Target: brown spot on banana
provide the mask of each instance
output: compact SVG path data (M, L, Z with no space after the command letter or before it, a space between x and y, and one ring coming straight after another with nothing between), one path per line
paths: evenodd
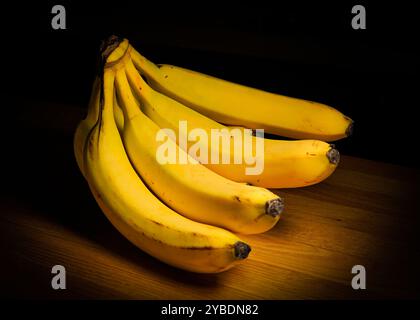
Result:
M317 154L316 153L312 153L306 152L306 155L309 156L317 156Z
M210 250L214 249L214 248L210 246L196 247L190 246L192 247L181 247L181 249L192 250Z
M162 226L163 226L163 224L159 222L152 220L151 221L157 225Z

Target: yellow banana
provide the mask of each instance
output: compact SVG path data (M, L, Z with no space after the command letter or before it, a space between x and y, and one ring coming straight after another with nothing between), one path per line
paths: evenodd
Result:
M334 141L350 135L353 127L353 121L334 108L320 103L298 99L271 93L230 82L197 72L170 65L155 65L135 50L131 50L133 61L137 68L141 70L149 80L152 87L210 118L222 123L247 127L254 129L264 129L266 132L296 139L317 139L325 141Z
M99 111L99 104L100 84L100 80L97 76L94 81L94 82L90 99L88 106L87 114L86 118L81 121L77 127L74 136L73 143L75 158L81 172L85 177L84 170L84 163L83 154L84 144L91 130L97 122Z
M116 84L118 100L124 113L124 126L122 136L126 151L134 167L151 190L166 204L181 214L193 220L226 228L232 231L247 234L252 234L264 232L272 228L278 220L283 209L283 201L276 195L267 189L238 183L227 179L217 174L195 161L162 131L162 138L169 145L168 150L175 150L178 158L172 163L161 164L157 158L157 154L162 143L157 141L158 134L160 129L154 122L141 112L131 91L126 75L123 63L117 72ZM180 163L178 159L186 159L185 163Z
M83 151L85 142L90 132L96 123L99 115L99 110L101 86L101 79L97 76L94 81L92 91L88 105L87 116L79 124L76 129L73 141L74 152L77 164L83 176L85 176ZM107 60L107 64L114 64L126 54L129 45L128 41L121 41L116 37L111 37L103 42L100 51L110 50ZM115 110L115 114L118 116L118 110Z
M214 145L207 143L204 148L208 148L206 153L220 152L219 158L224 159L224 153L229 152L230 160L228 164L214 164L209 161L203 164L213 171L231 180L268 188L289 188L306 186L320 182L333 173L339 161L339 152L332 146L322 141L314 140L285 141L281 140L264 139L260 137L252 137L252 147L254 151L258 142L262 140L264 144L264 152L263 157L264 169L259 175L252 175L246 174L247 163L244 158L243 147L232 143L230 151L219 147L213 152ZM152 89L142 78L131 61L126 61L126 72L135 96L141 103L142 111L151 119L162 128L168 128L176 131L179 145L179 138L189 142L186 146L189 150L195 143L203 143L203 141L196 142L188 140L188 133L180 129L180 121L186 121L189 130L200 128L206 131L209 137L212 129L226 129L229 128L215 121ZM240 164L234 164L234 155L239 153L243 157Z
M114 110L113 111L114 115L114 119L117 127L120 133L121 134L122 134L124 127L124 115L122 110L117 100L116 93L114 96L114 107L113 105Z
M84 153L84 167L87 180L95 198L107 217L112 223L124 236L141 249L160 260L177 267L194 272L213 273L228 269L248 256L250 247L233 234L223 229L195 222L181 216L167 207L157 199L141 181L133 168L127 156L119 133L114 120L113 109L115 71L112 65L104 67L103 76L103 81L99 116L96 124L91 131L85 144Z

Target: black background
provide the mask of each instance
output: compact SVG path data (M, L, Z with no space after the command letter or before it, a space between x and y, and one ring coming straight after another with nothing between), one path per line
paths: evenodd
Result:
M352 2L338 4L318 2L314 3L277 1L275 5L259 2L252 5L239 2L200 2L188 3L136 1L130 4L121 2L116 4L61 2L66 8L67 30L52 30L51 23L53 2L42 4L17 4L3 10L6 40L3 50L8 87L5 93L11 96L12 106L16 106L16 99L22 99L22 103L12 109L19 109L34 103L54 102L60 114L60 105L86 107L95 70L97 52L101 40L113 33L128 38L137 49L154 62L172 64L190 68L233 81L278 93L317 101L332 105L355 120L355 131L353 137L336 143L341 153L410 166L417 166L416 151L418 93L418 57L415 50L417 21L414 8L401 2L395 4ZM367 14L367 30L353 30L351 26L351 7L356 4L364 4Z

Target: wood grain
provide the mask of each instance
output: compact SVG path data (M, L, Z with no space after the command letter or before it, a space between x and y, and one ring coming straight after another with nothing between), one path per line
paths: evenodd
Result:
M147 255L132 245L115 230L97 206L76 166L72 152L72 132L82 113L80 108L59 108L66 111L66 115L56 115L52 106L43 108L44 113L30 109L19 115L21 121L27 124L26 147L13 150L16 156L10 168L13 174L8 182L9 189L2 194L0 225L2 261L1 278L2 295L8 297L44 298L203 299L347 299L419 297L418 286L420 263L420 251L418 247L418 190L419 170L344 156L337 171L325 181L317 185L299 189L274 190L286 200L286 211L276 227L265 234L243 237L253 248L248 261L227 272L215 275L202 275L185 272L166 265ZM67 290L52 290L50 285L52 265L63 264L67 271ZM367 269L367 290L353 290L351 286L351 268L359 263Z

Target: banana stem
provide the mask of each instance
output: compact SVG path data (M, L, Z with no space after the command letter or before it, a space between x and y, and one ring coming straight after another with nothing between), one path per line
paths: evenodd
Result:
M241 241L239 241L234 244L234 254L236 259L238 260L242 260L248 257L249 254L251 250L251 247L245 243Z
M330 149L328 150L326 155L328 159L331 164L336 165L339 163L340 159L340 154L338 150L336 149L334 144L330 144Z
M267 201L266 206L266 210L265 208L266 214L267 214L273 217L275 217L279 215L283 212L284 208L284 201L280 198L277 198Z

